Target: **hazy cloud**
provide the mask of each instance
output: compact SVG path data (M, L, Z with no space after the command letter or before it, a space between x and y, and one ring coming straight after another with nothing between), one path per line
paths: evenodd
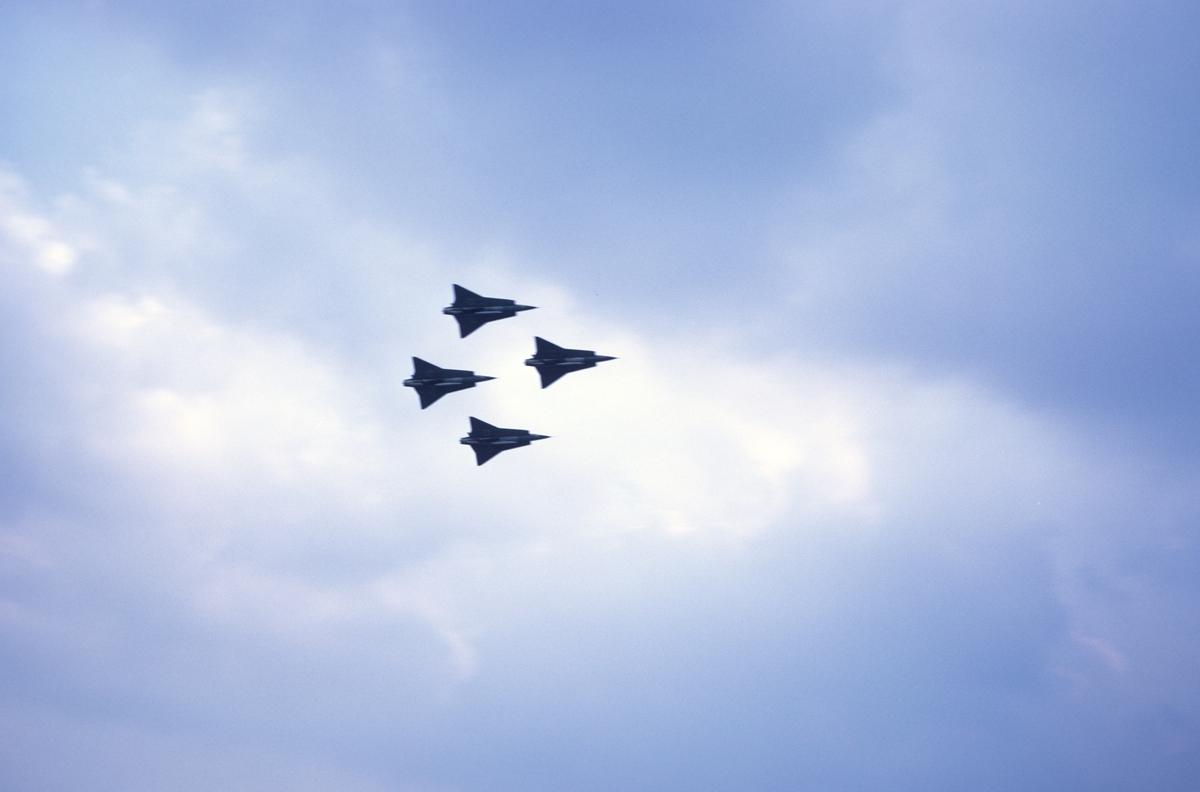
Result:
M1073 182L1127 128L1104 120L1160 75L1148 70L1120 90L1099 89L1085 68L1132 18L1114 7L1090 18L1060 58L1053 47L1080 12L1062 3L1025 17L997 7L867 4L850 9L518 9L484 14L414 5L402 15L369 2L341 15L324 6L146 13L136 3L88 10L102 35L77 57L131 76L102 86L114 99L111 125L36 144L40 120L9 141L0 181L0 643L4 784L15 789L962 789L1191 789L1197 776L1196 475L1189 432L1189 380L1176 362L1188 347L1192 196L1118 159L1094 181ZM25 9L8 59L47 90L0 97L0 105L58 111L54 85L86 86L45 62L38 40L77 40L77 23ZM453 282L540 307L462 340L442 314ZM422 411L402 384L413 356L498 377ZM536 335L619 358L542 390L524 360ZM553 436L478 468L461 444L468 415ZM1141 13L1132 51L1170 53L1187 15L1168 6ZM1097 132L1075 161L1054 161L1088 124ZM1108 177L1132 189L1107 200L1092 188ZM1155 199L1118 226L1106 222L1148 195ZM1087 392L1102 373L1116 383L1108 397ZM1143 241L1170 259L1125 255ZM41 160L70 158L72 178Z

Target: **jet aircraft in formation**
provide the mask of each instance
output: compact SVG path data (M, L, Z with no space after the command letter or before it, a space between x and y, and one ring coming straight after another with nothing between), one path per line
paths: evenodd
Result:
M460 326L460 338L464 338L486 323L515 316L520 311L533 310L535 306L517 305L514 300L484 297L454 284L455 299L452 305L443 309L443 313L454 316ZM478 375L469 370L444 369L413 356L414 374L403 385L414 388L419 397L421 409L427 408L447 393L474 387L478 382L491 381L494 377ZM564 348L535 336L536 353L524 363L537 369L544 389L567 373L593 367L598 363L615 359L609 356L597 355L594 351ZM500 428L471 416L471 431L459 442L473 447L478 465L482 465L503 451L528 445L549 436L532 434L528 430Z
M443 309L443 313L454 316L460 327L460 338L465 338L485 323L515 316L517 312L535 309L535 306L517 305L514 300L484 297L462 287L454 283L455 300L451 305Z
M510 449L529 445L534 441L548 438L548 436L532 434L527 430L502 428L494 426L474 417L470 417L471 430L467 436L460 439L460 443L471 446L477 458L477 466L482 465L500 453Z
M594 367L597 363L617 359L610 356L598 355L592 350L569 349L558 346L540 337L535 337L536 351L535 355L525 361L525 365L536 368L540 376L542 389L544 389L568 373Z
M489 376L477 376L473 371L465 370L444 369L413 356L414 376L404 381L403 386L414 388L419 397L422 410L426 408L448 393L474 387L477 383L496 379Z

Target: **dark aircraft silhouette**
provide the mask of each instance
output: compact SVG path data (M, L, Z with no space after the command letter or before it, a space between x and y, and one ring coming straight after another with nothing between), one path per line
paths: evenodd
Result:
M513 300L483 297L454 283L455 298L452 305L443 309L443 313L454 316L460 326L460 338L465 338L485 323L515 316L517 312L534 309L536 306L516 305Z
M566 374L588 368L594 367L597 363L617 359L610 356L596 355L594 351L562 348L539 337L535 337L536 349L535 355L525 361L525 365L536 367L540 376L543 390Z
M501 452L514 448L530 445L533 440L547 439L548 436L532 434L528 430L499 428L471 416L471 431L467 436L460 439L461 444L470 445L474 450L477 460L477 465L482 465Z
M447 393L475 387L476 383L496 379L489 376L476 376L473 371L444 369L413 356L414 373L412 378L403 381L404 386L414 388L419 397L421 409L425 409Z

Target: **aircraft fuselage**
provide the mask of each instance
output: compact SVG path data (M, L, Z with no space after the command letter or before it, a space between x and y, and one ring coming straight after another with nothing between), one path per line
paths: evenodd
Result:
M464 306L450 306L442 309L443 314L450 315L500 316L505 315L511 315L521 311L532 310L536 306L514 305L505 306L478 307Z
M460 443L473 446L510 446L527 445L533 441L543 439L548 439L549 436L538 435L534 434L525 434L525 435L495 438L482 438L466 437L460 438Z
M590 355L588 356L580 356L560 358L544 358L532 357L526 360L525 364L533 367L554 366L581 366L615 359L615 357L599 355Z
M495 377L476 375L469 376L426 378L410 378L403 381L403 386L416 388L425 387L451 387L464 384L472 384L493 380Z
M460 443L472 447L477 459L477 465L482 465L498 454L513 448L528 446L534 441L548 438L549 436L533 434L525 430L500 428L471 416L471 430L467 436L460 438Z

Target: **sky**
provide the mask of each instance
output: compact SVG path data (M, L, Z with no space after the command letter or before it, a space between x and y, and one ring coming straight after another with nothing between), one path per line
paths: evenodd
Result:
M17 792L335 792L710 792L1193 791L1200 781L1200 156L1200 7L1181 1L509 2L6 0L0 10L0 787ZM445 307L453 284L539 307L461 338ZM404 382L413 357L498 378L422 409ZM525 365L536 337L618 358L543 389ZM461 438L471 417L552 437L477 467Z

